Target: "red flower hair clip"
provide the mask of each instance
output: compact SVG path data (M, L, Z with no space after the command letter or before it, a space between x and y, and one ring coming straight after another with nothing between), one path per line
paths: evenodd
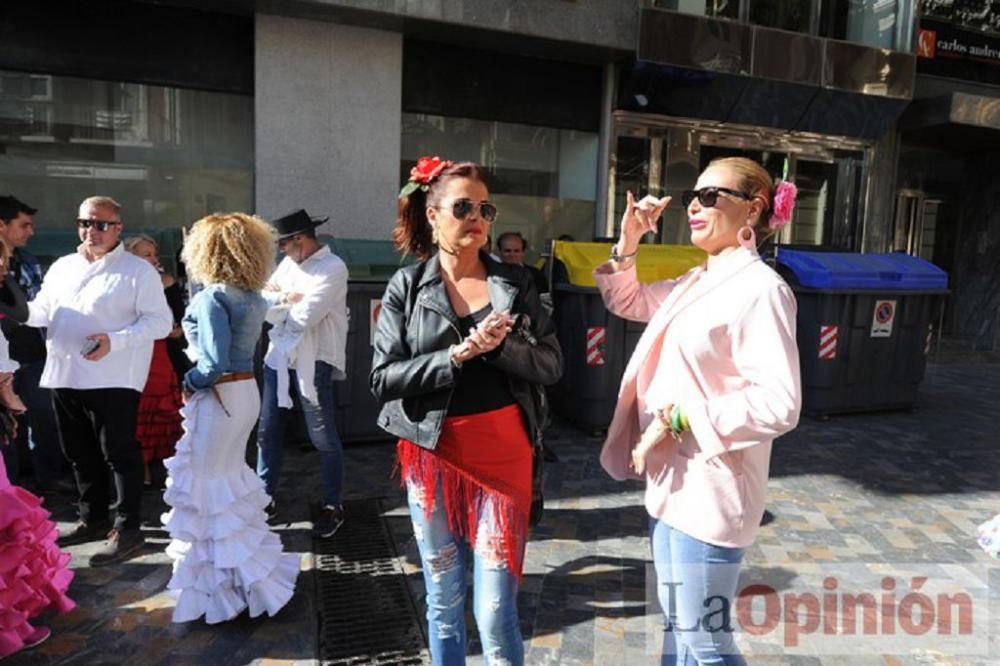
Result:
M428 191L431 183L447 168L454 163L449 160L443 160L437 156L424 156L419 158L416 164L411 170L407 184L400 191L399 198L407 197L419 188L424 192Z

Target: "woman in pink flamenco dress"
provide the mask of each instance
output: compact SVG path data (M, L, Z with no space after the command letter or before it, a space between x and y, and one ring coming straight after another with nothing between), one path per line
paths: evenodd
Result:
M3 460L3 449L13 441L16 424L14 416L25 411L24 405L13 391L13 376L18 364L9 358L7 339L0 332L0 659L39 644L48 638L52 631L48 627L32 625L29 621L49 609L62 613L73 609L76 605L65 595L74 574L67 567L70 555L59 550L56 544L58 533L39 497L10 483ZM0 315L18 319L22 307L25 320L28 312L18 286L11 282L0 287ZM0 242L0 285L5 273L6 248Z

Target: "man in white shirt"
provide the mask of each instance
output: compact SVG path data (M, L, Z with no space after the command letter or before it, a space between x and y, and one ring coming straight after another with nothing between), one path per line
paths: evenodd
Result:
M90 558L90 566L100 566L124 560L144 545L140 530L143 469L140 447L136 439L136 420L140 395L147 378L155 339L166 337L172 329L172 316L165 299L160 277L150 264L125 251L119 240L122 229L119 204L109 197L95 196L81 202L76 225L81 243L76 253L59 258L47 272L38 295L30 304L28 326L47 327L47 356L40 385L52 390L61 447L72 466L79 493L79 522L59 540L63 546L108 538L103 548ZM113 470L118 491L118 510L113 525L109 519L108 465Z
M287 416L294 393L299 395L311 442L320 453L324 490L320 514L314 526L314 533L321 538L332 536L343 522L342 491L344 474L342 445L336 427L334 382L345 378L348 314L346 305L348 270L343 261L317 240L314 229L327 219L313 219L302 209L272 221L278 233L278 246L285 256L262 293L271 306L267 319L273 326L264 365L262 406L258 432L258 456L257 471L272 499L267 511L272 517L277 509L274 500L280 476Z

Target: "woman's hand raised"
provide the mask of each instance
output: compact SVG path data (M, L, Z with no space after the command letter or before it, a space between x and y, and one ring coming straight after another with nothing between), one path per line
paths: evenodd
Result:
M617 247L618 253L624 256L634 254L637 250L641 237L647 233L657 231L657 221L671 200L670 196L659 198L652 195L646 195L640 201L636 202L632 193L628 190L626 208L621 221L621 228L620 237Z

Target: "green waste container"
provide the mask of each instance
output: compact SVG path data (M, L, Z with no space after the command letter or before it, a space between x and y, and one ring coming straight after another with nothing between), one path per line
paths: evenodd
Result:
M611 243L580 243L559 241L554 244L554 257L565 264L570 283L553 284L554 321L564 360L563 376L550 393L554 410L573 425L588 432L604 431L611 422L624 370L645 327L645 323L624 320L607 311L591 272L609 257ZM642 245L637 258L637 274L642 283L677 277L704 261L704 252L690 246Z
M376 425L379 407L369 387L373 348L373 331L383 295L389 279L404 264L391 241L381 241L337 238L327 242L333 252L343 259L349 270L347 303L349 310L349 326L346 353L346 379L336 386L337 420L338 431L344 443L371 441L388 439L389 435Z
M906 409L913 407L925 371L926 355L930 349L935 318L948 291L947 273L927 260L903 254L867 254L789 250L777 248L776 267L794 291L798 303L797 334L802 380L803 413L820 418L835 414Z

